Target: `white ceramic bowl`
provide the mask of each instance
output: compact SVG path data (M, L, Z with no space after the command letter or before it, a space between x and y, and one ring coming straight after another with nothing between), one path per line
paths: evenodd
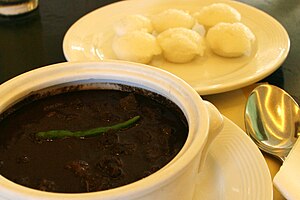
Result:
M16 77L0 85L0 113L32 93L32 92L59 85L67 85L74 82L81 83L85 82L92 83L114 83L141 88L157 93L169 99L178 105L184 113L189 125L189 131L187 140L184 146L177 156L169 163L164 167L153 174L145 178L130 184L113 189L97 192L74 194L68 194L45 192L32 189L16 184L0 175L0 199L20 200L31 199L37 200L43 199L72 200L76 199L85 200L147 200L159 199L170 200L177 200L192 199L196 179L203 164L208 147L222 125L222 118L218 111L210 104L202 100L196 91L182 80L168 72L150 66L120 61L106 61L104 62L80 63L62 63L44 67L26 73ZM101 84L108 88L112 84Z

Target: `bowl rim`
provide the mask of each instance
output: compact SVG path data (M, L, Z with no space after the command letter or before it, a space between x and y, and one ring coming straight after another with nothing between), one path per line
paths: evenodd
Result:
M124 61L107 60L100 62L66 62L54 64L32 70L11 79L0 85L0 96L5 98L0 103L0 113L11 106L10 100L14 103L30 93L39 89L43 89L48 86L74 81L87 80L87 76L91 80L112 81L116 80L121 83L136 84L135 86L158 93L170 99L180 107L184 113L189 125L189 133L186 143L176 157L165 166L156 172L144 178L132 183L112 189L101 191L85 193L60 193L46 192L33 189L17 184L7 179L0 175L0 189L1 193L9 195L20 195L35 198L54 198L75 199L91 199L100 195L103 200L107 199L136 198L147 194L167 184L184 172L184 169L193 161L196 156L200 156L200 153L206 141L209 127L209 117L207 109L202 99L194 89L184 81L176 76L164 70L157 68L151 66Z

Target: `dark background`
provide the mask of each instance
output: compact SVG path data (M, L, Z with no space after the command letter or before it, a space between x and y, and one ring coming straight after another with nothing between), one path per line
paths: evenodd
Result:
M15 17L8 17L0 16L0 84L13 77L29 70L55 63L67 61L64 57L62 47L63 37L71 25L84 15L100 7L118 1L116 0L40 0L38 9L30 13ZM291 45L290 52L286 60L280 68L271 75L262 81L266 81L285 89L300 102L300 38L300 0L240 0L240 1L258 8L269 14L279 21L286 29L290 37Z

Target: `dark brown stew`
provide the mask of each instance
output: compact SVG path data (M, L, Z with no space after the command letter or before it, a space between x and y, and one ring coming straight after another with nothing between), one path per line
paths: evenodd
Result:
M69 193L77 193L99 191L117 187L136 181L153 173L165 165L176 156L186 141L188 130L187 122L182 113L175 104L165 100L161 102L151 97L134 92L128 92L112 90L84 90L82 91L74 91L50 96L32 101L24 100L22 106L16 106L0 116L0 174L16 183L32 188L47 191ZM130 127L119 130L113 130L90 137L68 137L60 139L41 139L36 137L36 132L54 130L69 130L73 131L84 130L116 124L127 120L135 116L140 116L139 120Z

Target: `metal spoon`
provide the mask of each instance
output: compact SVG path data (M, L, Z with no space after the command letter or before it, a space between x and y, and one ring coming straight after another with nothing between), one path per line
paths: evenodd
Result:
M300 116L299 107L295 100L286 92L275 86L267 84L263 84L255 88L251 93L248 99L245 110L245 126L247 134L250 136L260 149L279 158L283 163L298 137L300 132Z

